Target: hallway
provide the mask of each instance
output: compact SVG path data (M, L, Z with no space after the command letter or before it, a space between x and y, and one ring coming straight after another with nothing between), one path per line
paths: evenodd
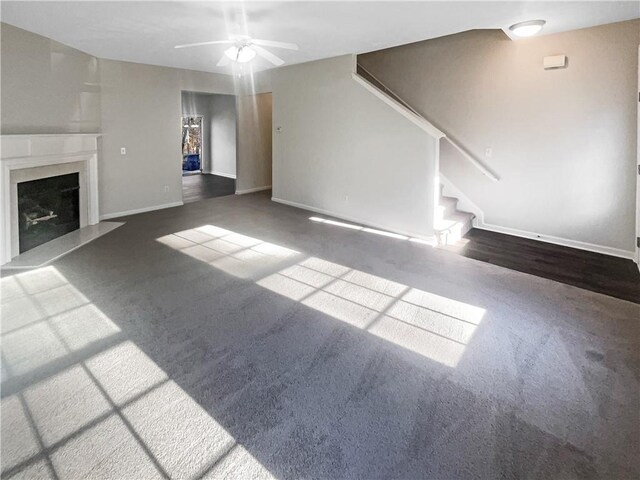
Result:
M183 194L183 200L185 204L194 202L209 198L231 195L235 194L235 179L225 177L211 174L195 174L182 176Z

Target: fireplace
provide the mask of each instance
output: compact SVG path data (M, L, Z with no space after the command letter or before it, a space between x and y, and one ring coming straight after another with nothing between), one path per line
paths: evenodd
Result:
M20 254L27 252L25 258L43 258L49 255L55 255L85 240L103 229L84 229L99 224L98 193L98 134L41 134L37 135L1 135L0 164L1 168L0 187L0 265L8 263ZM50 241L74 232L82 232L71 240ZM45 242L51 247L44 247Z
M22 253L65 234L80 228L80 217L79 172L22 182L17 184L18 208L19 253Z

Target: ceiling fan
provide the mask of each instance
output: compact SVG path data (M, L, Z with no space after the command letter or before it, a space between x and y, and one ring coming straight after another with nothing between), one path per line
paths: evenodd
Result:
M216 65L220 67L228 65L232 62L241 63L245 63L251 61L257 54L268 61L277 66L284 64L283 60L263 47L281 48L291 50L298 50L297 44L267 40L255 39L245 35L233 35L227 40L220 40L178 45L173 48L178 49L218 44L227 45L231 45L224 53Z

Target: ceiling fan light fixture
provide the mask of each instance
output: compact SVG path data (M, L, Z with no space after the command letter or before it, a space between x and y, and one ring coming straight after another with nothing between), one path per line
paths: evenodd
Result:
M246 63L252 60L256 56L256 52L248 46L235 46L235 45L225 50L224 54L230 59L235 62L242 63Z
M535 35L541 31L544 26L546 22L545 20L532 20L530 21L520 22L510 26L509 29L513 34L519 37L529 37Z

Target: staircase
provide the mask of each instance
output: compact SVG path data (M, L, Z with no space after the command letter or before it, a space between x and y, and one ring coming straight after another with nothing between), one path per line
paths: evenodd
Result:
M434 137L437 141L446 140L469 161L485 175L493 181L499 181L498 176L472 156L456 142L435 126L364 67L356 62L353 78L371 91L377 92L380 98ZM434 229L435 239L438 245L443 246L456 245L473 226L475 214L457 209L458 198L443 195L444 185L441 185L438 205L434 214Z
M441 191L434 221L434 231L438 245L455 245L473 226L472 222L475 217L473 213L462 211L457 209L458 198L456 198L442 195L443 184L441 186Z

